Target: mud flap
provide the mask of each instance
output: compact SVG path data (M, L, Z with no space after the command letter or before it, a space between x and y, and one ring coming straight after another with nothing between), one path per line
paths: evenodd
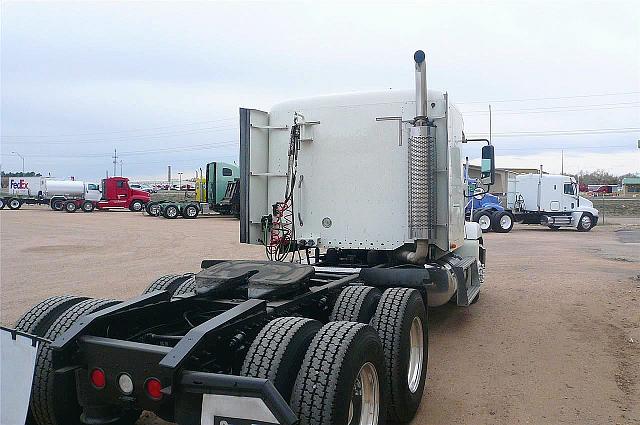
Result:
M297 423L297 418L286 402L271 383L265 379L197 372L183 371L179 391L175 393L175 419L178 424L191 425L292 425Z
M30 396L36 361L36 356L39 343L39 338L7 328L1 327L0 332L0 424L15 425L25 424L29 405Z

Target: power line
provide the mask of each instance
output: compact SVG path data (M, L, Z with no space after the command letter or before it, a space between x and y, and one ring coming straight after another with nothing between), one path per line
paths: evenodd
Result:
M159 153L169 153L173 152L177 153L209 149L215 147L220 147L237 144L238 140L231 140L214 143L202 144L195 145L180 146L132 151L121 151L117 157L126 156L145 155ZM113 158L112 153L87 153L85 154L61 155L47 155L43 154L25 155L25 157L36 158L40 157L57 158L107 158L105 157Z
M530 147L510 148L504 148L496 145L496 152L507 151L525 151L556 150L563 150L579 148L594 149L604 149L627 148L633 148L633 145L615 145L605 146L597 145L599 146L589 145L570 145L572 146L551 147L541 146L543 147L537 146L534 148Z
M158 130L176 127L180 127L213 123L217 122L233 120L237 120L237 117L231 117L229 118L224 118L213 120L195 122L155 127L143 128L137 129L119 130L107 131L103 132L81 133L61 135L6 135L2 137L17 138L29 138L52 137L81 137L93 135L112 134L119 133L136 132L145 131Z
M577 135L592 134L600 134L631 133L640 131L640 127L629 127L625 128L594 129L555 130L541 131L519 131L499 133L493 133L493 137L524 137L541 136L539 137L550 136ZM485 136L489 133L472 133L473 137L480 136Z
M533 98L511 99L492 100L478 101L460 102L456 102L456 104L472 104L495 103L524 102L527 101L555 100L569 99L586 98L594 97L617 96L622 96L640 94L640 91L632 91L630 92L607 93L597 94L590 94L569 96L547 97Z
M8 144L33 145L46 144L97 144L112 143L120 141L127 141L145 139L154 139L166 137L171 137L195 134L206 132L212 132L232 130L236 130L239 128L235 126L228 126L224 127L212 127L174 132L159 133L155 134L132 136L128 136L106 139L73 140L58 140L36 141L31 141L27 142L23 141L3 141L3 143Z
M640 107L640 101L635 101L633 102L627 102L603 104L583 105L554 106L548 107L529 108L517 109L502 109L492 110L496 113L508 114L533 113L556 112L570 112L588 110L613 109L618 109L635 108ZM488 111L482 110L476 110L474 111L462 111L463 115L482 114L488 114Z

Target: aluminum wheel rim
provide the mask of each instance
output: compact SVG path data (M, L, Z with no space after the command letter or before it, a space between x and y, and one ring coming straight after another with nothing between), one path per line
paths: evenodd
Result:
M490 219L488 216L484 215L483 215L479 217L478 222L482 230L487 230L490 226Z
M591 225L591 221L590 217L585 215L581 219L581 223L583 228L589 228Z
M19 201L13 200L10 202L10 206L14 208L17 208L18 204L19 206Z
M353 387L348 416L348 425L377 425L379 416L380 390L378 375L375 367L371 362L367 362L360 368Z
M423 329L421 319L418 317L414 317L411 325L410 334L410 351L408 372L407 376L409 389L412 393L416 392L420 384L424 352Z
M507 215L504 215L500 220L500 225L502 229L506 229L510 227L512 222L511 218Z
M191 207L187 208L187 216L190 217L194 217L196 215L196 211L195 207Z
M139 202L134 202L133 205L133 210L136 211L141 211L142 208L142 204L138 203Z
M177 216L177 208L173 207L169 207L167 213L167 214L169 217L173 217Z
M154 205L149 208L150 214L151 215L158 215L160 208L159 206L155 205Z

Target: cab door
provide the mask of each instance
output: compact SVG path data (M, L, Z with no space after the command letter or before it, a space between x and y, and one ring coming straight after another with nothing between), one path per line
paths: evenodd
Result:
M578 198L577 187L576 183L570 181L563 183L562 206L563 211L573 211L578 205Z
M114 179L114 196L110 201L113 206L121 207L125 207L129 196L129 188L126 179Z

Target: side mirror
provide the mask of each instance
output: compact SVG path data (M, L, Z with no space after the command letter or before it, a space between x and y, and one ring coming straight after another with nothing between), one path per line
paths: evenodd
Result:
M482 147L481 172L481 183L487 185L493 185L495 182L495 168L494 145L487 145Z

